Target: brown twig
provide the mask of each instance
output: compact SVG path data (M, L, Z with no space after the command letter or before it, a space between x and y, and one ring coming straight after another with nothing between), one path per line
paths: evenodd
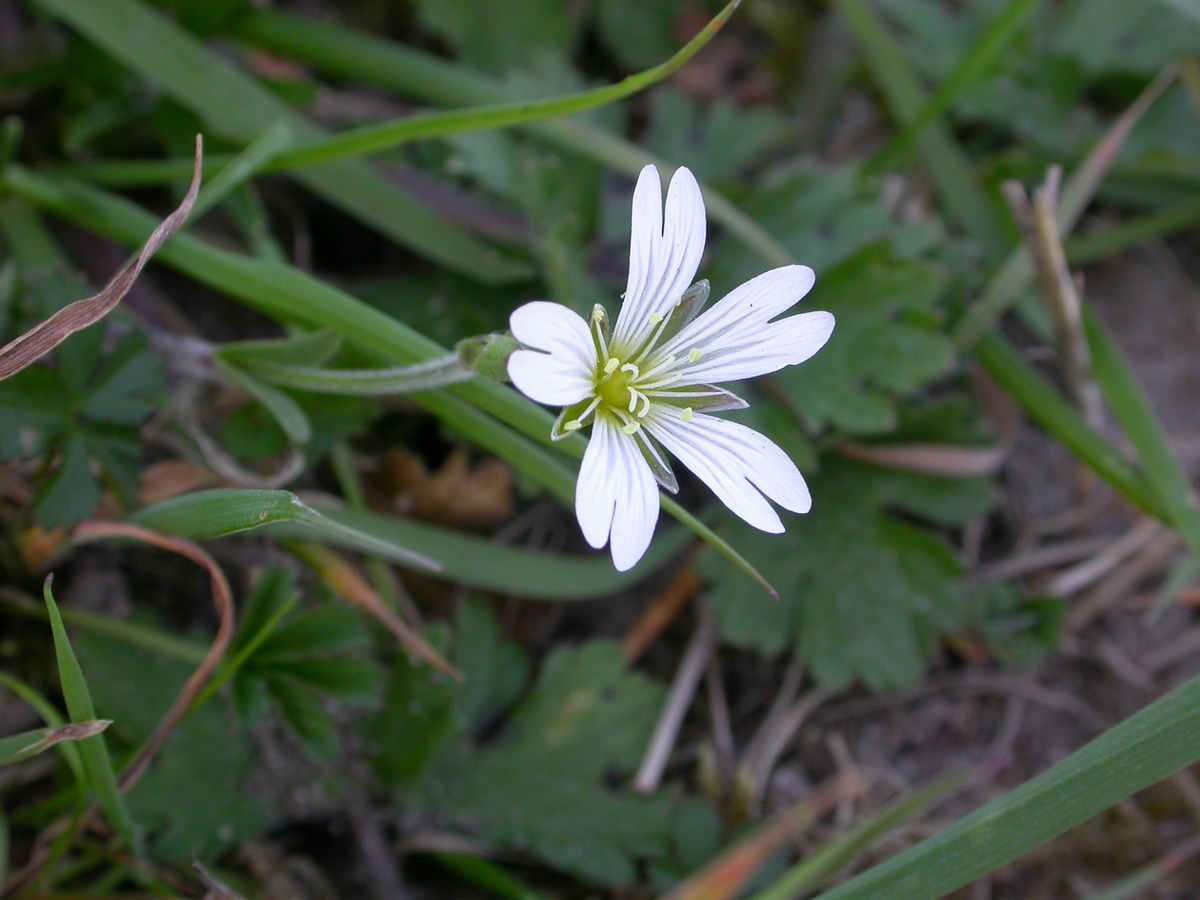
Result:
M72 334L97 322L113 310L128 291L148 261L169 237L184 224L195 201L201 183L203 146L201 135L196 136L194 173L188 190L178 208L155 229L134 261L117 273L103 290L91 297L70 304L0 349L0 381L8 378L27 367L52 350Z
M231 589L225 575L211 555L193 542L159 533L140 526L128 523L89 521L80 525L73 536L78 540L123 538L143 542L183 556L205 569L209 575L213 601L219 622L216 635L205 657L185 683L168 712L122 773L119 783L122 790L127 791L140 779L173 730L188 712L194 700L212 675L228 647L235 631L235 614Z

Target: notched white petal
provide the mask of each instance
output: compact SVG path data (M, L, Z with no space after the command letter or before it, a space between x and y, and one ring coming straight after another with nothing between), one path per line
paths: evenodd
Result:
M508 359L508 372L513 384L524 394L538 403L554 406L566 406L582 400L591 393L592 385L588 372L574 359L533 350L517 350Z
M658 515L659 503L655 480L635 441L622 433L618 424L606 417L598 417L582 463L576 489L576 514L585 538L591 546L598 549L609 541L615 567L620 571L627 571L642 557L652 538Z
M764 436L746 426L704 414L693 414L684 422L684 413L671 407L663 407L655 411L647 426L653 436L709 486L723 503L752 526L769 533L781 533L784 529L781 521L764 496L794 512L805 513L811 508L811 497L802 475L784 451Z
M585 320L572 310L560 304L544 301L533 301L518 308L510 315L510 329L517 340L527 347L538 349L563 358L574 360L582 370L593 370L596 362L596 349Z
M699 186L691 172L683 167L677 169L669 188L664 211L657 171L649 165L642 172L635 190L631 236L630 271L623 305L613 332L613 344L631 349L640 345L652 332L656 324L652 317L663 316L681 298L692 282L704 252L707 226L703 200Z

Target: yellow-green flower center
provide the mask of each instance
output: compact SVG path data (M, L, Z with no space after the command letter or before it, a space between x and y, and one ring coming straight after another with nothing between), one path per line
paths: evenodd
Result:
M629 366L623 369L618 367L611 373L598 372L595 395L599 398L601 405L629 412L632 399L630 385L636 377L636 370Z

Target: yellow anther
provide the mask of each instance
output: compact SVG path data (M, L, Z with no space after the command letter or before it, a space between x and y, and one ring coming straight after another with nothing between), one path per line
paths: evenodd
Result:
M656 325L663 321L664 317L662 315L655 313L651 313L648 318L651 325Z
M608 359L604 367L605 374L612 374L617 369L620 364L620 360L614 357Z
M693 409L690 407L686 407L682 410L680 418L683 423L687 423L692 420L694 413Z
M578 419L565 422L562 427L565 432L572 432L580 430L582 427L582 422Z
M638 432L641 428L641 424L635 421L631 421L622 428L623 433L627 435L632 435Z
M688 352L688 358L690 362L694 363L699 361L702 356L701 349L693 347Z

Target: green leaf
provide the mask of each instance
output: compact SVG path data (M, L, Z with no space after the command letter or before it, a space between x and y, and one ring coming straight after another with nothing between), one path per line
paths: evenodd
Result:
M464 734L435 756L411 790L412 805L424 815L458 827L496 845L523 850L564 871L601 884L616 886L634 883L636 861L665 855L670 833L670 811L665 801L640 798L626 790L605 787L613 773L632 770L643 749L664 692L642 675L628 671L618 645L605 641L595 641L576 647L560 647L547 658L533 692L520 704L496 741L478 747Z
M928 264L890 259L882 248L870 248L825 273L804 303L804 308L829 310L838 319L831 339L821 352L801 366L788 368L774 375L812 430L834 426L846 432L863 434L889 431L896 425L896 398L915 391L954 365L953 345L938 327L928 324L946 284L943 274Z
M820 896L820 900L938 900L993 870L1017 859L1035 847L1200 759L1200 677L1180 686L1036 778L994 800L941 833Z
M104 735L99 734L79 742L79 750L89 787L94 793L110 825L129 850L139 853L140 847L132 818L117 784L115 772ZM47 579L44 589L44 597L50 621L58 664L59 676L68 715L74 723L92 722L97 719L88 684L73 649Z
M781 601L771 604L746 591L725 564L707 555L700 571L713 582L711 598L727 641L775 656L793 646L822 684L839 687L857 679L876 689L910 683L921 676L936 634L960 627L967 607L961 567L943 541L930 531L902 521L884 510L894 506L910 512L911 498L934 488L944 499L940 510L927 498L918 513L944 524L963 523L984 513L993 499L986 483L900 474L828 458L812 481L813 511L789 521L786 534L765 537L728 514L721 530L780 591Z
M224 700L218 698L193 711L178 725L146 773L128 794L128 806L148 833L151 855L160 862L182 863L214 859L236 843L261 835L272 823L277 813L265 779L253 775L260 768L249 731L239 726ZM140 745L158 724L191 673L193 667L162 655L145 652L120 639L88 632L79 641L80 656L87 664L98 705L115 721L108 733L132 746Z
M467 62L480 69L503 74L510 69L527 67L531 61L549 54L564 58L568 56L577 37L577 27L572 9L558 0L494 0L482 4L469 0L420 0L416 5L421 23L451 44Z
M91 471L85 438L77 431L66 436L58 466L42 483L34 501L34 511L43 527L68 529L86 518L99 501L102 494L100 487Z
M1195 52L1200 43L1200 20L1181 14L1188 4L1184 2L1130 3L1119 0L1088 0L1068 5L1053 33L1055 49L1075 57L1088 72L1095 75L1121 72L1151 76L1173 59Z

